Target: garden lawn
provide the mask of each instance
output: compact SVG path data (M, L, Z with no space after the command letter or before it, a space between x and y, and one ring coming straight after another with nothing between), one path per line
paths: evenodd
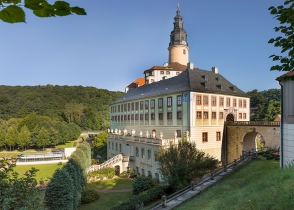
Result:
M116 178L117 179L107 180L96 182L89 183L88 182L87 187L96 189L111 190L129 189L132 189L133 180L132 179L128 179Z
M35 179L36 177L37 181L40 181L42 177L43 181L49 180L47 179L52 177L54 173L58 168L62 168L63 165L57 165L57 163L55 164L51 164L33 165L17 165L14 169L14 171L19 173L20 177L28 170L29 170L33 167L40 170L37 173Z
M62 144L55 146L56 149L65 148L69 148L73 147L73 145L74 141L69 141L64 144Z
M213 209L247 210L250 209L293 209L294 203L294 195L293 191L294 187L294 167L283 169L279 169L279 161L270 160L266 160L262 156L260 160L253 160L216 184L198 196L180 205L176 210Z

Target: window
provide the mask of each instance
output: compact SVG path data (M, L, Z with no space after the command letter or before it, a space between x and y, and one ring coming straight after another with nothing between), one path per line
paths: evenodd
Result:
M128 103L128 111L130 111L130 103Z
M153 113L151 113L151 120L155 120L155 114Z
M176 130L177 136L177 137L181 137L181 130Z
M178 111L177 114L177 119L182 119L182 111Z
M114 142L112 142L112 150L114 150Z
M203 103L204 105L208 105L209 104L208 97L209 96L203 96Z
M181 72L176 72L176 75L179 75L180 73Z
M124 121L128 120L127 119L127 115L124 115Z
M124 110L126 113L127 109L127 104L124 104Z
M140 101L140 110L143 110L143 106L144 102L142 101Z
M123 145L119 144L119 152L122 152L122 146Z
M134 111L134 103L131 103L131 111Z
M155 178L159 180L159 174L157 173L155 173Z
M230 104L231 106L230 98L228 98L226 99L227 103L226 102L228 108L229 106L230 108Z
M163 120L163 113L159 113L159 120Z
M167 112L167 119L170 119L168 120L172 119L172 112Z
M221 141L221 132L217 131L216 134L216 141Z
M243 113L243 119L246 119L246 113Z
M145 120L149 120L149 114L145 114Z
M183 50L183 54L185 55L186 54L186 50L184 48Z
M123 104L121 104L121 112L123 112Z
M142 175L145 175L145 169L142 169Z
M128 116L128 122L130 119L130 115L126 115Z
M148 171L148 176L152 176L151 171Z
M118 151L118 144L116 143L115 147L115 151Z
M153 99L151 100L150 101L150 108L154 108L155 106L155 100Z
M132 113L131 118L132 122L134 119L134 115Z
M140 148L136 147L136 157L139 157L139 149Z
M197 111L196 113L197 117L197 119L202 119L202 112L201 111Z
M146 84L149 84L149 80L147 78L146 80Z
M135 105L135 110L139 110L139 102L136 102Z
M212 106L216 106L217 101L215 96L212 96L211 100Z
M149 100L146 100L145 103L145 109L149 109Z
M167 107L171 107L172 105L172 97L167 97Z
M246 100L243 100L243 107L246 108Z
M123 121L123 115L121 115L121 121Z
M224 106L224 98L222 97L220 97L219 106Z
M165 71L160 71L160 75L161 73L163 76L164 72Z
M211 115L212 119L216 119L216 112L212 112L212 117Z
M163 100L164 99L160 98L158 100L158 106L159 108L163 107Z
M204 142L208 142L208 133L207 132L203 132L202 135L202 141Z
M223 112L219 112L219 119L223 119Z
M154 81L154 79L151 79L151 83L155 82Z
M142 148L141 151L141 158L145 158L145 148Z
M118 107L118 112L120 112L120 105L118 105L118 106L117 109Z
M120 116L118 116L118 121L120 121Z
M115 121L117 121L117 116L115 116Z
M138 114L135 115L135 120L138 120L139 118Z
M139 173L139 167L136 167L136 172Z
M151 150L149 148L148 153L148 160L151 160Z
M233 102L233 106L236 107L237 105L237 101L234 97Z
M177 106L181 106L182 104L182 97L183 96L179 95L177 97Z
M143 115L144 114L140 114L140 120L143 121L144 120Z
M201 105L202 103L202 96L201 95L197 95L196 98L196 103L197 105Z
M203 112L203 117L204 119L208 119L208 112Z
M242 99L239 99L239 106L241 109L242 105Z
M170 75L170 71L166 71L166 75Z
M239 113L239 119L242 119L242 113Z
M110 143L109 141L109 150L111 148Z

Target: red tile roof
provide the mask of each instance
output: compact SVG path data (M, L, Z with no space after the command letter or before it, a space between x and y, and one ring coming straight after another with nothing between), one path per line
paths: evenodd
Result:
M136 85L143 86L145 83L145 79L143 78L137 78L136 80L127 86L129 89L135 88L138 86Z
M285 80L294 80L294 70L290 70L292 71L289 71L286 73L276 78L276 80L280 81Z

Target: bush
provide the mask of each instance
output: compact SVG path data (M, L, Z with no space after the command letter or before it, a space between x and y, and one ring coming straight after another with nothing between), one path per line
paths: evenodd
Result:
M82 195L81 200L82 204L90 203L95 201L99 199L100 197L101 196L97 193L99 192L93 189L85 188L82 191Z
M137 195L142 192L148 190L157 184L159 184L158 183L157 179L152 179L152 177L150 176L145 177L147 176L141 175L143 176L138 176L133 183L133 194L136 195Z
M103 168L97 171L92 172L87 175L87 179L90 180L98 181L99 180L103 180L104 178L111 179L114 177L115 173L115 168L111 168L110 167L106 168Z
M156 186L147 191L143 192L138 195L136 195L128 200L116 206L111 208L111 210L134 210L143 205L147 205L146 204L158 199L162 197L161 196L165 194L165 187L163 186L157 185L159 186Z

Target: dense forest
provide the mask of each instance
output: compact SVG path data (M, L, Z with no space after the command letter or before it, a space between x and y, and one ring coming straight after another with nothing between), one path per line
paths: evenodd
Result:
M252 121L273 121L277 115L281 114L280 100L281 94L280 89L272 89L261 91L255 89L246 93L250 96L251 117L250 117Z
M43 148L46 146L52 146L75 139L79 136L82 130L103 130L109 127L109 107L116 99L123 95L123 92L114 92L103 89L98 89L93 87L71 86L56 86L49 85L45 86L0 86L0 149L4 146L8 149L13 149L14 147L26 149L28 147L34 147Z

